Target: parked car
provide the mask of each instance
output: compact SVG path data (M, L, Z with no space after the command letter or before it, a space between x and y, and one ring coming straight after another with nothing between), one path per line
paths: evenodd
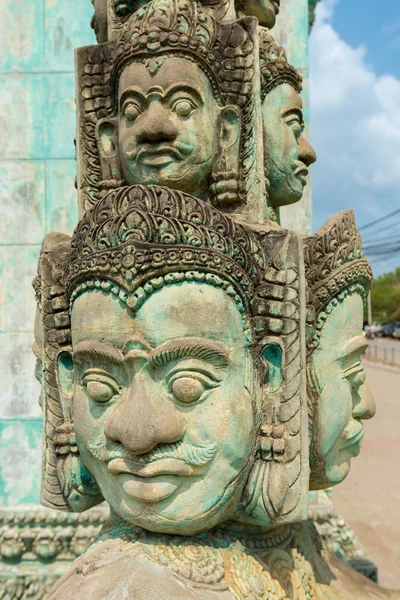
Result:
M364 328L367 338L373 339L376 337L381 337L382 335L382 327L380 324L376 323L372 323L371 325L366 325Z
M395 322L388 322L382 324L382 335L385 337L390 337L392 336L395 325Z
M397 323L394 327L392 334L392 337L395 339L400 339L400 323Z

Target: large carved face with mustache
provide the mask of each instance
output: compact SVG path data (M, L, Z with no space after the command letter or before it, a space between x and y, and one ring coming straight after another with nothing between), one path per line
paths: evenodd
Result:
M152 531L182 534L192 534L211 527L235 514L254 457L255 436L260 420L261 389L250 352L250 334L235 301L221 289L205 283L185 281L180 284L167 285L151 294L135 315L113 295L98 290L86 291L74 301L71 318L74 372L73 413L76 436L81 458L96 480L104 497L118 515L127 521ZM61 368L60 382L68 380Z
M189 193L206 200L210 176L218 145L218 126L220 111L209 80L199 66L183 58L161 56L142 63L132 63L125 68L120 76L118 98L118 144L123 177L128 184L158 184Z

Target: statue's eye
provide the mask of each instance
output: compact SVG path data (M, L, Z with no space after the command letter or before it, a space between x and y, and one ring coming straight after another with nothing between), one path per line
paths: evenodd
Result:
M299 138L303 133L304 129L304 125L300 118L296 116L292 116L287 122L287 124L292 130L297 138Z
M129 102L124 105L123 112L124 115L127 120L132 122L133 121L138 117L141 111L137 104L130 102Z
M351 386L354 390L358 391L361 386L365 383L366 379L366 374L362 365L359 361L357 364L347 369L344 374L345 377L349 382Z
M196 107L193 103L186 99L184 100L179 100L174 103L172 108L175 113L180 117L184 118L189 116L195 111Z
M186 376L184 377L179 377L173 381L171 390L176 399L184 403L192 403L197 401L202 395L205 389L203 382L198 379L193 377Z
M100 403L104 403L108 402L118 393L118 389L111 381L101 378L97 378L92 377L85 379L83 384L89 397L95 402Z

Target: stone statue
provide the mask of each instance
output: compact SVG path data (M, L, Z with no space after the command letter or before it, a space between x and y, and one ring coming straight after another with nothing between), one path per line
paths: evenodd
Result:
M351 457L357 454L362 433L361 419L372 417L375 408L359 362L366 343L361 335L362 307L372 279L351 210L335 216L316 234L304 238L279 226L279 207L301 199L309 165L316 159L314 151L302 135L301 78L269 34L256 23L272 26L280 5L278 1L253 2L174 0L133 1L129 0L94 0L94 25L100 44L77 50L78 108L77 158L80 219L72 237L51 234L44 239L35 286L38 306L35 349L41 371L44 433L41 501L47 508L80 513L107 500L111 513L95 542L50 591L48 599L118 600L124 598L263 600L363 600L400 597L371 584L325 550L312 523L307 521L308 491L339 483L347 475ZM45 557L54 551L54 539L43 532L36 551Z
M299 201L302 196L308 173L308 168L316 159L315 151L303 136L304 123L302 111L301 88L301 78L297 70L288 63L284 49L278 46L269 32L264 28L260 28L260 57L264 163L270 218L279 221L279 207Z
M372 280L372 271L368 262L362 255L361 237L356 228L353 210L348 210L337 214L315 233L305 239L306 275L310 292L310 300L315 316L315 332L309 344L308 377L308 389L310 420L312 425L310 489L322 489L339 483L347 476L350 466L350 459L359 453L363 430L361 420L371 418L375 412L375 403L367 383L361 357L368 345L363 332L363 311Z
M303 342L296 333L296 308L304 311L297 292L296 272L302 269L295 235L283 229L259 230L241 225L194 197L160 186L134 186L107 193L81 220L71 241L50 242L42 253L40 269L45 319L45 343L52 340L53 360L46 361L45 376L49 388L54 376L59 391L45 397L47 463L43 483L43 500L49 504L61 497L66 508L79 511L106 498L112 512L97 541L57 583L47 598L117 599L124 593L130 598L157 597L162 589L163 598L237 598L294 599L307 598L358 599L399 597L367 583L347 566L324 552L312 523L290 523L303 518L293 507L303 500L300 489L288 489L288 471L294 483L296 460L285 461L296 446L296 431L307 432L297 415L302 406L291 380L289 396L282 380ZM369 265L361 258L344 265L358 275L370 279ZM295 340L288 352L284 343L285 333ZM308 470L299 474L303 484L308 481ZM54 466L59 487L50 479ZM338 279L342 283L343 270L339 266ZM47 300L49 291L57 302Z

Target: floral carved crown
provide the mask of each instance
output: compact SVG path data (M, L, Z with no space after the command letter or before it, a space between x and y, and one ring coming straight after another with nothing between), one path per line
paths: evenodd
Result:
M260 62L261 78L261 100L263 101L268 93L278 85L285 83L289 83L299 94L302 89L302 78L296 69L291 65L288 62L285 50L277 44L269 31L265 28L259 27Z
M349 209L336 214L332 217L314 234L304 238L304 249L306 278L310 295L309 302L316 319L324 314L325 309L333 300L353 287L359 293L365 301L369 292L373 277L370 262L362 255L362 242L360 234L356 227L354 212Z

